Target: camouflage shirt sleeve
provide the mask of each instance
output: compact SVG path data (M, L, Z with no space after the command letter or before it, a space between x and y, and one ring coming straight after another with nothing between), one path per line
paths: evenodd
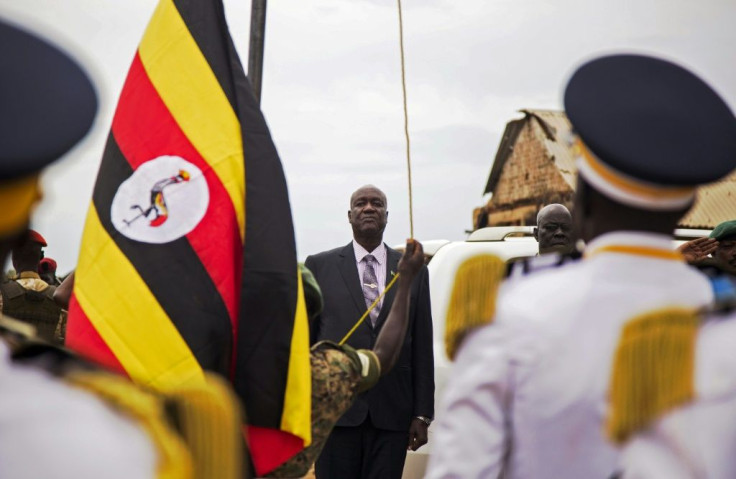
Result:
M363 392L373 387L379 380L381 372L380 363L375 353L371 350L361 349L356 351L348 346L343 346L345 353L349 355L355 354L360 366L359 372L360 378L357 389L358 393Z
M312 346L310 356L312 380L312 420L311 424L312 434L312 443L289 460L267 475L267 477L277 478L300 477L306 474L319 455L329 435L338 419L350 408L359 393L375 385L380 376L380 365L375 354L369 350L356 350L348 346L342 346L326 340Z

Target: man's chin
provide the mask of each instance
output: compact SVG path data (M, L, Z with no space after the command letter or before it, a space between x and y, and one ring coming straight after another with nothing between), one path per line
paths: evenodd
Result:
M736 264L728 263L727 263L723 265L723 269L727 272L733 275L736 275Z
M369 224L361 224L359 228L357 228L357 232L362 236L366 237L381 236L384 230L376 224L371 223ZM354 229L354 233L356 232Z
M556 253L561 254L570 254L573 250L573 244L554 244L544 248L540 248L540 254Z

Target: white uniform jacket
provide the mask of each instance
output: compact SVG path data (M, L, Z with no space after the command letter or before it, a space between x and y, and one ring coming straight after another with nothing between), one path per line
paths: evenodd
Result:
M558 269L539 272L504 285L499 295L495 321L469 335L459 353L438 414L427 478L494 478L575 479L608 478L618 467L618 452L604 436L603 426L607 411L607 392L614 352L623 324L637 315L664 307L699 307L707 305L714 299L707 277L686 264L673 249L670 236L618 231L604 235L589 244L582 260Z
M51 478L58 479L152 479L157 477L158 458L155 447L144 430L128 418L110 408L91 394L68 385L37 368L20 365L11 361L9 347L0 339L0 478L27 479Z
M696 346L695 367L695 379L696 401L672 411L647 429L633 438L623 449L620 462L623 479L736 479L736 313L728 317L710 318L700 330Z

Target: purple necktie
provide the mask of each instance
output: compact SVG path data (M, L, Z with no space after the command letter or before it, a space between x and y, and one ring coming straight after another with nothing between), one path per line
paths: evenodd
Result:
M363 276L363 292L367 307L370 307L379 295L379 287L374 267L376 260L374 256L369 254L365 256L362 261L366 264L365 265ZM371 322L374 327L380 311L380 302L370 313Z

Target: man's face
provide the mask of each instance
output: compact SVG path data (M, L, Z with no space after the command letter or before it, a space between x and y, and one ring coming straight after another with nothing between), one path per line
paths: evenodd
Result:
M381 191L374 187L364 187L359 189L352 195L348 214L349 222L352 226L354 236L364 236L381 235L385 229L388 215L386 197Z
M556 209L548 212L540 218L537 227L537 237L539 244L539 251L542 253L554 250L569 250L573 247L572 220L571 216L567 211L560 209Z
M732 272L736 272L736 236L730 236L718 240L718 246L713 256L722 267Z

